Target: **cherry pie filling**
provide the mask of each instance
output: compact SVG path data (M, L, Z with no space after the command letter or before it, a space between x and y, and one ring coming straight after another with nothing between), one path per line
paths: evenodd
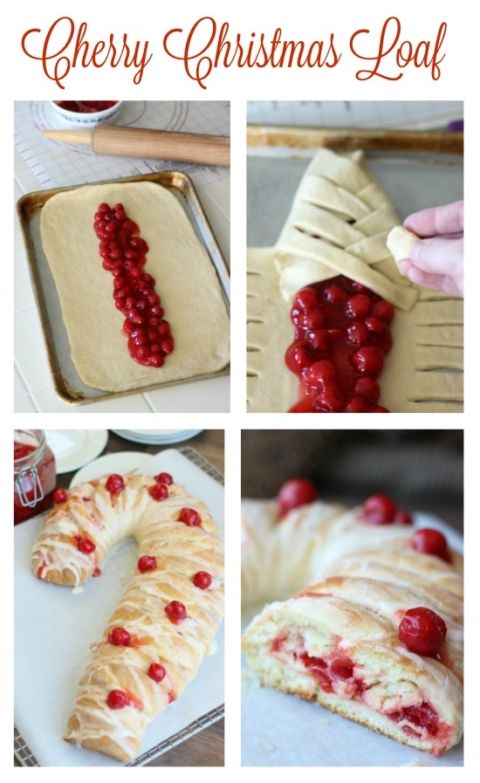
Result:
M310 655L301 636L296 639L294 649L289 644L289 638L287 632L279 632L270 644L270 654L285 664L304 667L314 679L323 692L358 701L369 705L368 693L377 683L368 683L362 675L362 664L357 663L341 649L340 642L321 657ZM396 709L380 709L376 710L398 724L406 735L423 740L432 740L434 754L440 754L451 738L452 730L446 723L442 723L436 710L429 701L422 699L416 704L408 706L401 705Z
M386 408L379 406L380 388L377 380L382 371L386 354L390 351L392 344L390 325L394 315L394 307L363 285L342 275L305 287L297 293L290 315L295 328L295 337L285 354L286 365L299 378L300 386L299 400L289 412L388 412Z
M128 350L133 360L142 365L158 368L164 364L165 359L175 348L168 321L164 320L164 311L158 294L155 289L155 279L144 271L149 248L145 240L141 237L138 225L128 217L123 204L119 203L112 207L103 202L98 208L94 218L94 230L99 240L99 251L104 269L113 274L113 297L116 308L125 316L123 331L128 339Z

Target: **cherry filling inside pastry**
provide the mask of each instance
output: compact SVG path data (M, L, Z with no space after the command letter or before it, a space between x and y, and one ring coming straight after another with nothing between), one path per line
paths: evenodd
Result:
M392 345L390 325L394 315L393 306L361 284L341 275L306 287L297 292L291 312L291 319L295 327L295 339L286 351L285 360L288 368L300 378L300 399L289 412L388 412L386 408L379 406L380 388L377 380L382 371L385 357Z
M306 649L305 641L301 633L292 638L285 632L279 632L270 645L270 654L285 666L300 672L306 670L323 693L358 702L396 723L405 735L423 740L432 740L432 753L440 754L451 738L452 730L446 723L442 722L437 711L428 699L414 683L400 680L387 684L381 670L375 671L375 666L356 661L342 649L341 640L327 648L323 655L311 655Z

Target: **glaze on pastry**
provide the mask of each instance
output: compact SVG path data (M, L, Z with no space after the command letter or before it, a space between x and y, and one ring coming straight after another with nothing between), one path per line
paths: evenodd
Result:
M64 739L78 746L103 753L124 762L131 761L138 753L146 728L168 704L180 697L184 689L195 676L202 661L211 651L223 608L223 561L217 527L204 503L194 498L166 472L154 478L138 475L123 477L115 474L82 484L68 491L57 490L55 507L44 523L32 552L33 573L39 578L60 585L78 585L99 574L104 557L120 540L133 536L140 547L138 561L124 594L105 630L82 677Z
M349 510L317 501L280 515L276 501L245 501L243 510L244 542L242 553L242 600L248 607L273 601L260 611L244 634L243 647L250 667L262 684L307 699L415 748L439 755L459 742L462 735L463 617L462 558L450 550L442 534L427 529L414 531L409 515L396 509L390 499L375 495L361 508Z

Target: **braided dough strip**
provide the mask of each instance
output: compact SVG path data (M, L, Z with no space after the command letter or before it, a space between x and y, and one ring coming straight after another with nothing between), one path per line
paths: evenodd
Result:
M262 684L306 698L413 747L437 753L454 746L462 737L463 609L462 557L456 553L451 564L413 550L409 544L412 531L400 526L365 526L358 521L359 509L344 511L332 505L317 502L290 512L279 523L276 501L243 501L244 549L242 557L242 597L248 606L265 599L265 582L269 584L270 600L284 596L286 585L295 585L296 597L266 605L244 634L243 645L250 666ZM441 661L411 653L398 639L398 626L404 611L414 606L427 607L441 615L449 629ZM346 656L353 661L365 684L362 700L354 699L347 683L329 693L317 685L300 658L305 655L328 659L332 654ZM402 721L396 722L387 715L399 711L398 704L408 707L426 701L432 705L440 716L439 737L409 736L402 731ZM305 587L299 591L301 576L295 562L306 551L305 542L309 536L311 541L308 556L303 558ZM269 564L271 551L275 558L274 571Z
M73 744L104 753L124 762L131 761L138 752L146 728L169 703L178 697L195 676L204 657L211 652L215 634L223 613L223 567L222 550L217 527L204 503L191 497L181 485L170 485L168 499L158 502L152 499L146 490L156 482L146 476L125 477L125 489L112 497L105 487L105 478L83 484L73 490L67 502L55 508L46 521L33 550L32 562L35 575L52 583L70 585L85 582L116 543L126 537L133 536L138 543L139 553L155 556L158 563L155 570L142 573L136 569L81 679L77 696L68 723L65 739ZM105 699L112 689L123 690L135 697L136 705L114 710L109 708ZM108 642L108 633L117 626L126 628L139 646L118 647ZM163 609L172 600L180 600L187 608L187 618L177 625L170 622ZM201 515L202 525L190 527L177 520L182 507L194 508ZM81 553L72 540L74 535L88 536L96 545L94 556ZM202 591L193 584L191 576L198 571L206 571L214 577L210 588ZM166 669L166 677L158 684L147 675L151 662L160 662Z

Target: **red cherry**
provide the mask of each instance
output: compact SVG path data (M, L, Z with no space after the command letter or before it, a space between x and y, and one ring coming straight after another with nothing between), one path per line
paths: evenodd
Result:
M421 553L438 557L447 562L451 562L451 557L449 551L446 537L439 531L429 528L420 528L414 534L410 542L413 549Z
M382 371L384 359L382 350L375 346L364 346L354 353L350 358L350 362L355 371L363 375L367 375L375 378L379 376Z
M369 314L371 307L371 300L369 296L362 293L358 293L349 298L346 304L345 313L350 318L364 318Z
M169 494L167 485L158 483L148 488L148 493L154 500L159 501L163 501L167 499Z
M143 573L157 569L157 561L155 556L143 555L138 559L137 566L139 571Z
M318 329L306 332L306 338L311 347L318 351L326 352L329 348L330 338L327 330L323 329Z
M378 401L380 394L380 388L377 382L372 378L365 376L358 379L355 383L354 390L357 394L362 395L372 402L376 403Z
M165 678L166 674L166 669L161 664L157 663L152 663L148 670L148 676L156 682L159 683Z
M124 478L118 474L111 474L108 478L105 484L106 488L109 493L113 495L117 494L123 490L125 486Z
M369 334L367 326L361 321L355 319L347 328L347 339L350 344L360 346L365 344L369 338Z
M154 476L154 480L158 483L162 483L164 484L171 485L173 482L173 478L170 473L164 472L162 472Z
M320 328L324 326L326 320L325 315L321 309L317 307L314 307L307 312L305 316L305 326L310 330L315 330Z
M199 571L194 574L192 578L192 581L196 587L203 590L207 589L211 586L212 582L212 576L207 572L203 571Z
M108 641L112 644L116 646L129 646L131 641L131 635L125 628L121 627L115 627L108 635Z
M283 516L290 511L297 508L315 501L317 496L317 491L315 485L309 480L302 478L294 478L282 485L278 494L277 499L279 506L280 516Z
M350 413L363 413L372 412L371 402L363 395L354 395L345 406L345 412Z
M174 624L178 624L182 621L187 617L187 612L186 608L183 603L175 600L166 605L164 610L169 620Z
M302 289L297 293L295 298L295 302L297 306L304 310L308 310L316 306L317 302L317 297L315 291L312 289L307 287Z
M78 550L85 554L90 554L95 551L96 547L95 543L90 539L79 535L75 537L76 546Z
M128 695L122 690L115 689L109 692L106 702L110 709L120 709L126 707L130 702Z
M399 638L406 646L410 651L423 656L433 657L437 657L445 640L447 632L447 628L443 619L433 611L424 607L417 607L408 610L403 617L399 626Z
M300 375L303 368L307 366L311 363L311 360L308 346L304 343L294 342L287 350L285 357L285 362L289 370L295 374Z
M386 328L385 324L386 323L379 318L375 316L370 316L365 319L364 323L367 329L370 333L378 335L384 332Z
M324 289L323 295L325 300L329 303L333 305L338 305L343 303L347 300L348 296L347 292L337 284L333 283Z
M334 364L331 360L324 359L326 360L320 360L312 364L306 373L308 380L308 382L315 386L323 386L335 382L338 376L338 372Z
M59 488L54 491L53 495L53 499L55 504L60 504L65 503L68 499L68 492L64 489Z
M337 383L332 383L325 386L314 399L314 409L324 412L339 412L342 410L344 403L344 395L340 385Z
M380 525L389 524L393 523L396 511L396 507L394 502L389 496L378 494L370 497L364 503L360 517L365 524Z
M412 515L408 512L404 510L397 510L393 519L394 524L405 525L413 525L413 519Z
M386 323L390 323L392 321L394 314L394 308L390 303L383 300L381 300L374 304L372 311L372 315L376 316L381 320Z
M182 522L188 526L201 526L201 518L198 512L194 509L185 507L186 508L182 508L179 514L178 520Z

